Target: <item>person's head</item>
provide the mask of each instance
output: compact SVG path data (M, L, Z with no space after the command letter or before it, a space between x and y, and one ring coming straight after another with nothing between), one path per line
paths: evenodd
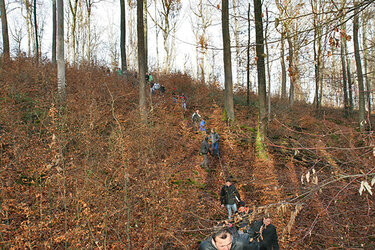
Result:
M229 228L227 227L226 227L218 230L212 234L212 240L215 246L218 250L227 250L231 249L232 243L232 236Z
M272 221L272 218L270 214L269 213L265 213L263 217L263 224L266 226L270 225Z
M212 127L211 129L211 133L214 133L215 131Z
M229 178L227 178L225 182L225 185L230 186L231 184L231 179Z
M238 212L241 212L239 213L244 212L246 211L245 202L244 201L240 201L238 205L239 207L238 208Z
M199 113L199 110L197 108L196 113Z

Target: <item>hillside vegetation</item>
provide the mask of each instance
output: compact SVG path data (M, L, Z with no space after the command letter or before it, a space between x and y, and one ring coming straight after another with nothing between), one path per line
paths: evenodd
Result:
M98 68L67 68L67 96L65 109L58 107L54 101L57 88L55 68L51 64L38 65L27 58L21 58L0 67L0 182L1 188L0 205L0 245L2 249L54 248L196 249L200 241L206 238L217 224L226 218L226 211L220 207L219 193L226 177L232 177L243 199L254 211L253 219L266 210L273 214L282 249L375 249L374 196L367 190L358 191L367 182L370 188L375 173L374 158L375 139L372 132L361 133L357 130L356 117L344 118L342 110L323 108L317 111L307 104L298 103L291 108L279 99L272 99L272 113L268 128L268 161L257 159L254 148L257 119L257 100L255 95L251 96L250 106L246 104L245 92L238 91L235 96L235 121L230 124L223 119L223 91L217 87L199 84L184 74L154 75L167 90L164 96L158 93L152 97L147 124L141 124L138 111L138 88L136 83L114 74L107 76L105 70ZM211 159L209 172L200 167L201 158L199 150L203 135L192 130L191 115L196 108L207 120L208 128L215 128L220 135L220 159ZM188 110L184 111L180 104L172 102L171 91L174 87L188 97Z

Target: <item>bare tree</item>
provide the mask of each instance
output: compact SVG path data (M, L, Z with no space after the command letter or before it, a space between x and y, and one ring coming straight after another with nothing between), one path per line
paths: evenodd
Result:
M354 49L355 57L357 72L358 83L359 97L359 125L361 129L363 129L365 125L365 98L363 78L361 59L360 55L359 40L358 34L359 24L358 6L358 2L356 0L354 3L354 8L353 29L353 35Z
M64 49L64 7L63 0L57 0L57 22L58 20L57 27L57 71L58 85L58 89L59 95L62 100L64 100L66 95L65 71Z
M260 157L265 157L264 140L267 134L267 121L266 98L266 78L265 71L264 48L263 26L262 19L262 4L261 0L254 0L255 27L256 33L256 49L257 65L258 87L259 112L258 122L257 147L258 153Z
M166 1L164 0L160 0L161 8L157 10L160 17L160 21L159 23L158 18L150 16L155 25L162 31L163 39L163 45L165 53L163 71L169 72L172 65L171 65L173 61L174 43L171 39L171 34L176 31L176 28L180 11L182 7L181 0L170 0Z
M223 41L224 57L223 55L224 63L225 86L224 94L225 94L224 100L224 104L227 117L230 120L234 120L234 114L233 91L232 73L231 56L230 36L229 31L229 17L228 0L222 0L222 29Z
M39 61L39 45L38 30L37 13L37 5L36 7L37 2L38 1L34 0L33 4L33 8L34 26L35 44L35 55L34 55L37 62Z
M56 0L52 0L52 63L56 64L56 31L57 27L56 18Z
M2 27L3 45L3 57L5 58L9 58L10 56L9 40L8 27L6 9L5 4L5 0L0 0L0 5L1 17Z
M197 74L197 78L200 78L202 83L205 83L206 67L206 63L205 63L207 55L207 49L209 37L208 30L212 23L212 15L210 11L205 8L203 0L199 0L199 1L194 8L190 2L190 8L192 12L196 18L196 20L191 20L191 22L196 41L196 54Z
M125 4L125 0L120 0L121 17L120 18L120 33L121 33L120 37L120 41L121 59L121 70L124 72L128 71L127 70L126 51L126 21Z
M145 63L146 57L145 59L144 28L144 24L143 26L144 19L143 14L144 16L143 7L143 0L137 0L137 27L138 49L138 63L139 87L139 103L141 116L144 121L146 118L147 113L146 108L146 88L145 73L146 75Z
M248 33L247 50L247 68L246 72L247 80L247 105L250 105L250 87L251 89L250 82L250 37L251 39L250 32L250 22L251 24L250 15L250 2L248 5L247 19L248 17Z

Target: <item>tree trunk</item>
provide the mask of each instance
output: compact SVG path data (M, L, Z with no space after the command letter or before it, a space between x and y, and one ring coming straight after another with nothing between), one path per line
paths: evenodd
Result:
M147 4L147 0L144 0L144 33L145 37L144 41L145 47L145 59L146 57L145 64L145 71L148 72L148 17Z
M280 57L281 63L281 71L282 75L281 84L281 98L285 100L287 98L286 81L287 76L286 72L285 59L285 29L284 25L282 25L281 40L281 59Z
M7 17L5 4L5 0L0 0L0 5L1 17L2 27L3 45L3 56L5 59L9 59L10 57L9 37L8 30Z
M288 69L290 77L290 81L289 98L289 105L292 106L293 106L294 102L294 95L295 79L295 75L294 77L295 71L294 62L293 58L294 58L293 45L289 32L287 35L288 46L289 48L289 69Z
M342 75L343 85L344 103L344 115L346 118L349 114L349 108L348 91L347 74L346 70L345 51L345 46L344 44L346 40L346 33L342 34L341 33L341 37L340 42L341 40L340 52L342 68ZM343 30L345 30L344 27Z
M126 73L127 71L126 51L126 19L125 4L125 0L120 0L120 10L121 14L120 27L120 35L121 33L120 42L121 60L121 70Z
M314 102L316 106L316 110L320 108L320 104L321 102L319 97L320 79L320 55L317 51L316 47L321 45L319 43L319 41L317 45L317 41L319 35L320 37L320 34L318 34L315 17L314 18L314 41L313 46L314 56L314 60L315 80L315 95Z
M66 93L65 72L64 48L64 17L63 0L57 0L57 22L58 20L57 27L57 68L58 88L58 92L61 99L61 100L65 100Z
M147 113L146 112L146 83L145 76L146 74L145 63L146 57L145 59L144 27L143 23L144 19L143 14L144 16L143 7L143 0L137 0L137 27L138 49L138 64L139 88L139 105L141 117L144 122L145 122Z
M264 50L263 23L262 22L262 5L261 0L254 0L254 5L256 37L256 47L257 65L258 87L259 109L258 128L257 143L258 149L260 152L264 152L264 140L267 134L267 121L266 98L266 78L265 73Z
M55 64L56 64L56 35L57 37L56 30L57 26L56 19L56 0L53 0L52 3L52 63Z
M269 51L267 39L268 33L269 18L268 13L268 8L266 8L266 25L265 30L264 41L266 48L266 56L267 72L268 90L268 96L266 93L268 105L268 120L270 120L271 116L271 72L269 58Z
M240 73L241 63L240 43L239 40L239 32L237 16L237 8L238 10L237 0L232 0L233 6L234 24L234 28L233 33L235 42L236 50L236 59L235 57L236 65L236 84L237 88L241 83L241 85L243 84L241 80L240 79L242 74Z
M222 33L223 37L224 59L224 65L225 85L225 89L224 93L225 95L224 104L227 117L230 120L234 120L234 114L233 91L232 73L231 60L231 50L230 46L229 23L229 17L228 0L222 0Z
M369 116L371 113L371 84L368 75L369 74L368 67L368 59L369 57L367 43L367 38L368 18L368 13L363 11L362 16L362 38L363 46L364 66L365 76L364 74L366 89L366 95L368 111Z
M247 52L247 105L250 105L250 2L248 5L248 11L247 15L248 21L248 35Z
M361 61L358 35L359 23L359 18L358 11L357 7L359 2L355 1L354 6L355 12L354 10L353 27L353 35L354 49L356 64L358 81L359 99L359 125L361 130L364 128L365 124L365 98L364 87L362 70L362 66Z
M350 64L351 64L349 56L348 58L348 53L347 42L345 39L344 44L345 54L347 70L348 92L349 90L349 112L352 113L353 113L353 107L354 109L353 100L353 86L351 72Z
M38 32L37 19L37 15L36 10L37 12L36 4L36 0L34 0L33 7L34 22L34 26L35 44L36 51L35 52L35 58L38 63L39 60L39 45Z

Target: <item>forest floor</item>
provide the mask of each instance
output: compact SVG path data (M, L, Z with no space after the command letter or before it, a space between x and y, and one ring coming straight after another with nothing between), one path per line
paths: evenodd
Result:
M134 79L126 79L113 74L107 76L105 70L98 68L66 68L67 96L64 108L56 103L56 71L51 64L36 64L28 58L21 58L1 66L0 71L0 182L1 186L0 209L0 248L108 248L143 249L197 249L199 242L205 239L215 227L226 219L226 210L220 206L219 194L226 177L231 177L242 198L253 211L252 219L258 219L264 211L272 213L282 249L375 249L374 197L369 189L375 182L374 150L375 138L371 126L375 121L372 116L366 132L358 132L356 115L344 117L343 110L324 107L318 110L310 105L297 102L292 108L280 99L273 99L267 139L268 160L261 160L256 157L255 142L257 119L257 97L251 93L250 104L246 103L245 91L235 91L235 121L230 123L223 119L223 92L218 86L198 84L187 75L179 74L154 76L167 90L165 94L156 93L149 102L149 110L146 124L142 123L138 114L138 86ZM220 136L220 159L210 158L209 170L199 167L202 160L199 151L204 135L193 130L191 116L197 108L206 120L208 129L215 128ZM173 87L188 97L187 108L185 112L179 103L173 103L171 93Z

